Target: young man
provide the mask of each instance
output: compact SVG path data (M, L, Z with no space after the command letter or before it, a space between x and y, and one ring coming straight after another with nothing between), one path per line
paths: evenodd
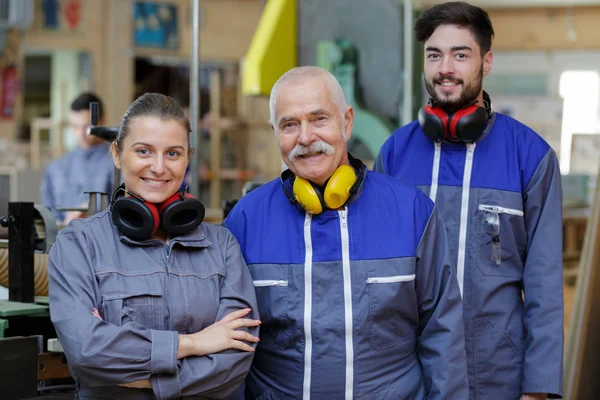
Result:
M254 280L261 321L260 340L246 384L246 398L251 399L465 399L468 395L462 312L459 289L447 249L446 233L434 203L416 188L398 183L390 177L369 171L362 162L347 153L347 142L352 132L354 112L346 103L341 87L330 72L314 67L299 67L285 73L274 86L271 93L271 124L277 136L282 157L289 168L277 179L256 188L241 199L225 220L225 224L237 238Z
M91 135L87 135L87 130L91 122L90 103L99 102L99 125L103 125L103 105L99 97L92 93L81 93L71 104L69 119L69 127L78 143L78 147L74 150L49 164L45 171L41 186L41 203L52 211L57 223L66 225L70 220L82 216L81 212L75 211L65 212L56 210L59 208L69 208L86 207L90 196L84 193L91 191L113 193L114 169L109 150L109 144L102 139Z
M420 188L434 200L443 217L463 299L470 399L540 399L561 397L563 390L563 335L561 177L556 155L546 142L532 130L515 120L492 110L490 97L482 90L482 80L491 70L493 58L491 47L493 28L487 13L480 8L461 2L449 2L430 8L415 23L416 38L424 44L424 81L432 101L419 112L419 119L397 130L383 146L375 164L375 170L408 180Z

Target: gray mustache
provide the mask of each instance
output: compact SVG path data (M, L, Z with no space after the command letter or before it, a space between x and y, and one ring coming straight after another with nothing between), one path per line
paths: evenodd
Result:
M322 141L318 141L313 143L309 146L305 146L298 144L292 149L288 155L288 159L293 162L297 157L302 156L309 154L315 154L324 153L330 156L334 151L333 147L326 143Z

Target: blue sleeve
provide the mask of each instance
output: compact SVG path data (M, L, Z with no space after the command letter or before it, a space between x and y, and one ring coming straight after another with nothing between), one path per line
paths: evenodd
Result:
M151 379L152 386L157 398L178 398L182 397L200 395L212 398L221 398L231 395L243 382L250 368L255 353L237 350L226 350L218 353L200 357L193 356L181 359L174 374L163 374L153 375ZM238 243L231 234L227 232L225 244L226 248L226 276L220 289L220 304L216 320L220 320L226 315L234 311L246 308L253 309L248 318L259 319L256 297L250 273L240 251ZM250 327L247 331L254 336L258 336L258 327ZM246 343L255 348L256 343Z
M76 221L60 232L49 254L48 268L50 316L73 373L80 380L85 381L88 386L104 386L149 379L152 374L174 374L177 367L178 332L147 329L132 321L119 327L91 315L94 308L100 310L101 301L97 282L93 270L93 257L85 232L76 230L72 227L82 225Z
M419 310L420 334L417 352L423 371L429 400L456 399L468 399L468 387L462 300L460 294L454 266L451 261L445 227L437 208L433 207L430 217L417 250L417 259L416 280Z
M528 184L524 196L525 225L528 237L527 253L523 277L524 305L524 325L526 333L523 382L522 393L547 393L550 398L561 398L563 391L563 367L564 317L562 267L562 198L561 177L558 161L554 151L550 149L540 163Z

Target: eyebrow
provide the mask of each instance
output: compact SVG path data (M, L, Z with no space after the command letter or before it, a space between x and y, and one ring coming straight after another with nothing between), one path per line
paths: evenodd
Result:
M321 108L318 109L310 112L310 115L314 115L312 116L319 115L329 115L329 113L325 110Z
M451 51L454 52L459 51L463 51L467 50L468 51L472 51L472 48L468 47L470 46L463 45L461 46L455 46L451 48ZM439 48L435 47L427 47L425 50L425 51L430 52L437 52L441 53L442 52Z
M154 148L154 146L148 143L142 142L136 142L131 145L132 148L136 146L144 146ZM180 145L175 145L177 146L172 146L168 148L170 149L180 149L185 151L185 147Z
M278 124L280 125L287 122L291 121L295 118L291 117L285 116L280 118Z
M309 112L309 115L313 116L320 115L330 115L330 113L324 109L320 108ZM280 118L278 124L280 125L290 121L295 120L295 118L293 117L285 116Z

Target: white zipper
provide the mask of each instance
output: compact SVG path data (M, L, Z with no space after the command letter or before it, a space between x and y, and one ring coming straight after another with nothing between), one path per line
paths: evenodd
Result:
M305 344L304 367L303 396L303 400L310 400L311 381L312 343L312 260L313 254L311 232L311 224L312 214L306 212L304 227L305 257L304 271L305 277L304 326Z
M480 206L479 204L479 210L501 214L506 214L518 216L524 216L524 212L522 210L506 208L504 207L492 205L485 205L481 204Z
M441 156L441 142L435 142L435 146L434 161L432 172L432 177L430 190L430 194L429 196L432 201L435 202L437 193L439 177L439 172Z
M342 249L343 273L344 291L345 329L346 355L346 375L345 400L352 400L353 396L353 361L354 357L353 348L353 325L352 302L352 288L350 264L349 245L349 236L347 218L347 208L342 209L344 210L339 211L341 235Z
M415 277L415 273L411 275L392 276L384 277L372 277L367 279L366 282L370 284L372 283L376 284L381 283L390 283L403 282L414 281Z
M286 286L288 285L288 281L280 280L254 280L253 283L255 287L260 287L279 286Z
M457 261L457 278L462 299L463 292L466 248L466 237L468 221L470 187L473 160L476 143L466 144L467 148L467 153L465 163L463 179L460 221L458 254Z

